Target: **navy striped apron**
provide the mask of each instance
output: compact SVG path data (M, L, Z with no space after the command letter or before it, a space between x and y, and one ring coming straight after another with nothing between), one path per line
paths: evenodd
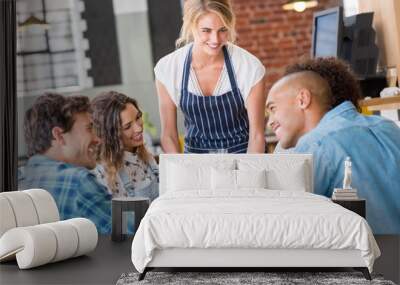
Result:
M247 150L249 135L249 125L247 112L244 101L237 86L230 57L225 46L223 46L223 51L225 63L228 73L231 86L231 91L217 96L201 96L188 92L188 86L192 56L192 46L191 46L185 60L182 83L180 102L180 107L184 115L184 124L186 129L185 140L185 153L205 153L212 152L219 149L224 149L231 153L245 153Z

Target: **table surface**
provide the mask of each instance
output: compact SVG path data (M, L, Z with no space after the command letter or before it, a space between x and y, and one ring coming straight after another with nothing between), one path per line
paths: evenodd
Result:
M0 284L4 285L29 284L115 284L122 273L135 271L130 259L132 236L123 242L112 242L109 236L99 236L99 241L96 249L88 255L62 261L27 270L19 270L15 261L0 264ZM384 235L375 237L383 255L375 261L374 272L383 274L385 278L393 281L398 284L400 280L400 236L394 236Z

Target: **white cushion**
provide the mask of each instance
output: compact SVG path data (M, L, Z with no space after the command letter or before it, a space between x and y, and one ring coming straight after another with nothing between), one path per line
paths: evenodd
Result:
M266 170L264 169L260 169L262 170L236 170L236 175L237 187L240 188L266 188L267 186Z
M215 192L212 188L211 174L211 170L206 170L199 174L196 170L193 176L190 170L186 171L179 169L172 171L170 166L172 162L191 169L194 167L215 167L221 163L228 166L223 169L254 170L258 171L266 169L266 178L267 184L265 189L277 190L302 191L313 192L312 166L312 154L209 154L160 154L160 196L169 191L177 191L170 187L175 187L180 190L179 195L183 195L182 190L198 191L198 193ZM190 178L197 177L194 181ZM183 177L183 173L188 177ZM222 192L219 189L218 193Z
M170 163L168 170L169 174L167 179L167 189L170 191L180 191L196 189L206 189L210 187L209 170L211 169L207 167L190 166L186 166L179 164L174 163Z
M174 191L197 190L208 190L212 188L211 181L211 174L212 168L219 169L234 169L236 163L232 160L222 160L217 162L210 165L204 162L200 163L190 163L184 161L176 162L169 162L167 166L168 175L167 178L167 191Z
M57 206L53 197L50 193L45 190L41 189L31 189L22 191L22 193L28 194L34 203L35 209L38 216L38 220L39 224L55 222L60 220L60 218Z
M71 225L65 221L62 221L54 223L43 224L43 226L49 228L55 236L58 245L56 251L55 255L51 261L51 262L55 262L69 258L75 255L76 251L77 251L78 245L79 240L78 233L75 229L71 228Z
M300 191L306 191L308 184L306 180L305 169L305 163L293 165L290 171L286 171L279 169L270 169L267 173L268 188L276 190Z
M20 269L26 269L42 265L51 262L55 255L57 250L57 240L52 230L42 225L38 225L34 226L13 228L5 233L0 239L0 260L14 258L16 257L18 265Z
M221 189L228 190L235 190L236 188L236 172L235 170L225 169L218 169L213 167L211 171L211 179L212 183L211 188L213 190L217 190Z
M85 218L75 218L71 219L64 221L64 222L69 224L74 227L78 234L79 240L78 247L74 255L74 257L82 255L87 253L95 249L97 245L98 239L98 235L96 227L94 223L89 220Z
M8 230L15 227L28 226L45 223L59 221L59 214L57 206L51 194L45 190L41 189L29 189L31 190L4 192L0 194L0 211L2 219L0 226L0 237Z
M286 155L285 159L279 159L278 155L276 158L268 160L256 159L258 160L244 159L238 159L237 164L239 170L255 170L266 169L266 179L267 183L266 188L274 190L301 191L305 191L312 192L311 181L306 177L309 177L310 168L306 161L300 161L296 160L296 157L292 158Z
M266 172L264 169L260 170L234 170L218 169L212 168L211 174L212 180L212 190L227 190L231 191L235 190L239 190L242 188L256 188L260 189L266 188Z
M8 199L0 193L0 237L6 232L11 229L16 227L16 220L13 211L12 207Z
M8 200L12 208L16 223L17 227L25 226L29 226L38 224L39 222L38 216L34 205L32 200L29 195L28 195L22 191L14 191L10 192L4 192L0 194Z
M47 263L60 261L65 259L82 255L91 251L97 246L97 231L95 226L91 220L80 218L57 222L26 227L20 227L14 228L6 232L0 239L0 261L16 257L18 265L20 269L26 269L36 267Z
M32 190L6 192L0 193L0 262L8 260L16 259L20 269L26 269L42 265L50 262L54 262L85 254L91 251L96 247L98 239L98 235L96 227L90 220L83 218L77 218L63 221L59 221L59 215L57 207L53 198L47 191L40 189L30 189Z

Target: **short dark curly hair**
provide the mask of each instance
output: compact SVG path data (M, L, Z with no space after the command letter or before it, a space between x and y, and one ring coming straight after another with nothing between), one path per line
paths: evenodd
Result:
M55 127L61 127L65 133L71 130L74 123L74 115L78 113L86 112L90 111L90 103L88 98L84 96L72 96L66 97L62 95L54 93L47 93L37 98L32 107L26 111L24 119L24 134L27 147L28 156L30 156L43 153L51 147L51 143L53 139L52 130Z
M362 94L360 86L356 76L349 65L342 60L332 57L320 57L322 58L307 59L298 63L291 65L286 68L285 75L287 75L303 71L314 71L327 81L331 89L332 98L331 99L331 109L339 105L345 101L350 101L355 105L358 110L360 110L359 101L362 97Z

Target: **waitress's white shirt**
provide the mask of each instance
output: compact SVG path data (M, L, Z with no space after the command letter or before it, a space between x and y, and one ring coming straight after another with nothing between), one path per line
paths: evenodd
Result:
M227 48L230 57L238 87L245 103L253 86L257 84L265 75L265 68L259 59L241 47L228 43ZM192 43L190 43L161 58L156 65L154 69L156 79L160 81L166 88L173 102L179 107L181 92L182 79L185 59ZM215 96L221 95L230 91L231 87L226 66L224 65L222 72L212 95ZM195 75L194 69L191 67L188 85L189 92L198 95L202 95L200 88Z

